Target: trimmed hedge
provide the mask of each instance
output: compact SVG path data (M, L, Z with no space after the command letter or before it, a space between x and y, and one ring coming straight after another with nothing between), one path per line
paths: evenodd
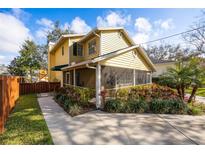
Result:
M186 104L182 101L180 99L178 95L175 91L168 87L160 86L155 84L152 84L148 85L134 86L132 87L124 88L117 90L116 94L114 99L110 100L108 100L105 104L105 111L112 112L136 113L143 113L147 112L152 113L157 113L161 114L165 113L172 114L187 114L189 109Z
M177 93L172 89L168 87L162 86L160 86L156 84L150 84L148 85L134 86L132 87L124 88L117 90L116 95L116 99L124 100L126 101L131 100L142 99L148 101L152 100L153 99L159 99L157 98L164 99L178 99L179 97Z
M143 100L133 100L125 102L120 101L122 100L117 100L113 99L115 100L108 100L105 105L105 111L113 113L149 113L168 114L187 114L189 110L189 109L185 103L178 99L173 99L167 100L155 99L150 102L147 102Z
M188 111L188 106L182 101L178 99L160 100L162 99L156 99L152 100L152 101L150 105L150 109L153 113L168 114L186 114Z

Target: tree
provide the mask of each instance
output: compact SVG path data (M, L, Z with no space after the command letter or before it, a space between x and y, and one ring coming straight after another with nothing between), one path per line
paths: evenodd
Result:
M188 66L189 67L190 67L192 74L191 72L192 78L192 84L191 82L192 91L188 101L188 103L190 103L195 95L197 90L205 81L205 60L202 58L192 58L189 63Z
M190 103L195 95L198 88L199 87L205 82L205 68L204 63L205 65L205 61L203 58L195 57L190 57L188 61L184 61L183 58L179 59L178 60L175 68L169 68L167 72L167 73L164 74L160 76L161 84L165 84L169 86L171 85L172 88L176 88L177 91L181 99L184 100L185 93L185 89L191 86L192 87L192 91L190 96L188 100L188 103Z
M56 42L63 34L67 34L74 33L68 29L63 30L60 26L60 22L58 21L57 20L54 24L54 25L52 30L47 32L47 44L45 45L40 45L38 46L38 50L40 54L42 59L40 64L42 69L47 69L47 65L48 45L49 42Z
M26 74L25 70L21 67L22 65L21 60L20 62L20 57L17 57L13 59L8 66L8 71L11 75L18 76L25 76Z
M10 74L20 76L25 76L29 77L30 82L33 82L33 78L36 74L36 72L41 68L41 64L40 66L42 59L40 53L39 53L37 45L32 41L28 40L24 40L26 41L23 43L19 52L20 56L17 57L13 59L8 67L8 70Z
M205 54L205 13L203 10L201 18L191 26L190 25L190 29L195 29L195 30L188 33L183 34L182 37L187 44L191 45L191 47L192 47L194 51L195 49L194 56L197 56Z
M47 50L47 45L38 45L37 48L39 55L40 59L40 63L41 69L47 70L46 69L48 68L47 63L47 59L48 57L47 52L48 48Z
M20 51L19 50L20 55L20 59L23 70L25 70L27 73L29 77L30 75L30 82L33 82L33 78L35 75L35 71L39 70L41 68L40 63L41 59L40 55L38 51L37 45L32 41L28 40L26 40L23 44Z
M167 73L164 74L160 76L160 82L169 86L171 85L171 87L176 89L181 99L183 100L185 95L185 90L191 83L192 76L191 73L191 68L189 68L185 62L181 59L178 59L177 63L176 61L176 67L174 68L168 68Z
M180 45L174 45L166 44L162 44L158 46L157 45L153 46L148 46L145 50L152 61L156 63L159 62L167 60L174 60L176 55L176 54L180 48Z
M63 29L60 28L60 22L58 21L57 20L54 24L54 26L52 30L50 31L48 31L47 38L47 46L49 42L56 42L61 36L61 35L65 34L69 34L73 32L68 29L63 30Z

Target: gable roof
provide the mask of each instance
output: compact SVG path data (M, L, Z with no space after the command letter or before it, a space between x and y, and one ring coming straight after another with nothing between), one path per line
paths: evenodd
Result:
M96 28L95 28L85 35L79 42L81 42L85 41L85 40L93 35L99 35L97 33L101 31L112 31L119 30L125 35L129 42L133 45L135 45L135 44L131 37L129 37L129 35L127 31L122 27L98 27Z
M152 71L156 71L156 69L154 65L149 58L143 49L137 45L133 45L135 46L128 47L118 50L102 55L99 56L95 58L85 61L72 65L65 67L61 68L61 70L69 69L72 68L77 67L83 65L95 63L112 58L116 56L118 56L127 52L130 52L132 50L137 49L141 55L146 61L152 70Z
M52 48L51 48L49 52L52 52L58 48L59 44L63 43L63 42L69 38L77 37L81 37L85 35L86 34L67 34L63 35L58 39L56 43L55 42Z

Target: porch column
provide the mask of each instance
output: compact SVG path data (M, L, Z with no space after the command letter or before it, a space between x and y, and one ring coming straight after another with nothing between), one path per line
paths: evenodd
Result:
M98 63L96 67L96 107L98 110L101 106L101 95L100 97L101 89L101 65Z
M154 73L150 72L150 83L152 83L152 74Z
M136 70L134 68L133 73L133 84L135 87L136 83L135 78L136 74Z
M63 78L64 80L63 75L63 71L61 71L61 77L60 84L61 82L61 87L63 87Z
M76 73L74 72L76 72L74 68L73 73L73 85L76 86Z

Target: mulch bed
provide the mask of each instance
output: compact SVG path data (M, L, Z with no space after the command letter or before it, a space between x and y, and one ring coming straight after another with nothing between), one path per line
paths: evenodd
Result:
M69 115L73 117L79 115L92 111L95 111L96 109L96 105L91 103L87 106L88 105L84 106L86 105L80 107L82 108L82 109L80 113L78 114L72 115L74 114L71 115L67 109L65 109L64 105L60 103L60 102L55 99L54 99L57 104L62 107L64 111L68 113Z

